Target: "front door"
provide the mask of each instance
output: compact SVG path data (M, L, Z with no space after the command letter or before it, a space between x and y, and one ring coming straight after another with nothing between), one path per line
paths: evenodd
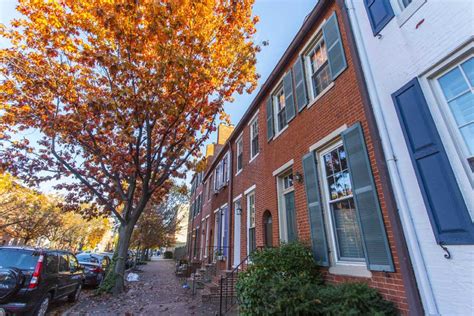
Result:
M240 240L241 218L241 201L236 201L234 207L234 215L235 213L234 220L234 254L233 258L234 258L233 266L235 267L240 264Z

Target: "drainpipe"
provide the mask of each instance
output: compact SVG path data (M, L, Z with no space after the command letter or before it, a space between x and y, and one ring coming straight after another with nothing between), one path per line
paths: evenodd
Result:
M232 262L231 258L233 257L233 249L229 246L233 244L233 236L235 233L231 235L231 230L233 226L232 224L233 206L233 176L234 178L233 169L233 155L231 139L228 140L229 154L229 175L228 198L229 223L228 230L228 243L229 247L228 247L227 270L232 270Z
M400 218L403 224L407 244L413 264L412 266L418 282L418 287L424 307L425 311L428 315L440 315L434 296L433 291L419 243L419 239L411 216L402 179L395 155L394 156L393 146L386 123L386 119L381 108L380 96L376 88L372 70L364 43L358 18L355 12L354 4L354 0L345 0L356 45L358 49L361 64L366 81L368 93L372 102L372 107L382 142L382 146L385 156L389 157L386 161L395 197L399 210Z

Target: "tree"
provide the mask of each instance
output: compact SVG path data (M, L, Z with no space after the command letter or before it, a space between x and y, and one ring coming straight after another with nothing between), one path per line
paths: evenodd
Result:
M182 219L179 216L180 209L187 203L189 196L186 190L181 187L173 186L167 195L166 198L157 205L149 204L138 221L137 226L132 235L132 246L136 247L137 249L147 251L152 248L164 246L169 246L174 244L176 231Z
M60 221L59 216L60 216L59 209L54 201L40 193L22 186L9 174L0 175L0 231L5 231L12 237L21 239L24 244L28 244L43 236L47 236L51 228L59 225Z
M97 204L102 212L113 213L120 223L117 250L115 294L122 291L125 259L133 229L150 200L164 196L172 184L171 177L182 177L191 157L198 157L200 146L215 128L217 118L224 119L223 103L232 100L232 94L253 91L257 82L255 68L257 47L252 40L257 19L252 16L253 0L115 0L54 0L48 1L20 0L18 10L23 17L12 22L12 29L0 26L0 34L12 42L12 47L0 50L0 112L0 135L3 147L0 152L2 168L32 184L53 179L60 182L55 188L67 190L66 201L76 211L85 211L77 206L83 203ZM24 130L40 132L41 139L35 144L17 134ZM95 212L87 210L87 215L96 216ZM76 178L73 183L63 179Z

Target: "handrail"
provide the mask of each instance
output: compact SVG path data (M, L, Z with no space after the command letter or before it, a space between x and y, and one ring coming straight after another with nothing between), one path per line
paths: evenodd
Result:
M244 270L244 264L248 264L249 259L253 252L263 249L268 247L261 246L257 246L256 249L249 254L231 271L225 276L221 275L220 284L220 294L219 315L223 316L225 314L237 303L237 299L234 299L235 276L239 273L237 272ZM230 289L231 293L230 298L230 304L228 304L229 292L228 294L229 288L228 290L229 284L229 279L231 283L231 287ZM225 283L226 292L225 299L225 307L223 301L224 281Z

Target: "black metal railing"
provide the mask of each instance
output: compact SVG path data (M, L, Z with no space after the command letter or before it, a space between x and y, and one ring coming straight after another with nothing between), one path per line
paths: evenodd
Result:
M225 276L221 275L220 284L220 296L219 311L219 315L224 315L228 312L238 303L237 298L235 291L235 287L237 280L238 273L246 269L249 263L250 263L249 259L253 252L252 252L244 258L232 271L228 272ZM254 251L258 251L269 247L259 246L255 247Z

